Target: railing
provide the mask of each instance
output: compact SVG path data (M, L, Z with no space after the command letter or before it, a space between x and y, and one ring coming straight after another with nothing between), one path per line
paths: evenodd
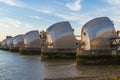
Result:
M119 36L117 37L110 38L110 44L111 48L113 48L118 49L120 46L120 37Z

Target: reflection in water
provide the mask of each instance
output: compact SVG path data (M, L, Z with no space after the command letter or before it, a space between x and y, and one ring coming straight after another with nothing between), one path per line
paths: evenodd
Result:
M49 61L45 61L44 70L46 74L45 75L49 78L65 77L73 77L71 76L75 77L73 76L79 76L80 71L77 71L76 67L75 60L47 60Z
M0 51L0 80L44 80L44 78L56 78L77 77L84 77L88 78L86 80L90 77L94 77L97 78L97 79L102 77L102 78L116 75L120 75L120 66L118 65L113 65L115 66L110 65L102 66L88 66L86 65L76 66L75 60L66 59L62 60L63 59L54 60L56 59L41 61L40 56L23 56L16 53L13 53L5 51Z
M40 60L39 56L21 56L17 54L4 51L0 51L0 80L3 80L1 79L6 80L42 80L44 77L44 73L43 69L44 71L43 67L44 69L43 65L44 66L42 62Z

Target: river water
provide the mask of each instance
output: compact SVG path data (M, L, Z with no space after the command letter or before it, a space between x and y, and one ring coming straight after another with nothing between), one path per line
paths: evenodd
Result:
M78 77L78 78L82 78L79 80L87 80L91 78L97 79L107 77L115 76L120 75L120 65L114 65L98 66L100 65L95 66L85 65L81 65L77 66L74 59L58 59L46 60L42 61L40 58L40 56L26 56L20 55L17 53L13 53L8 51L4 51L0 50L0 80L45 80L43 79L49 80L63 78L73 78L73 80Z

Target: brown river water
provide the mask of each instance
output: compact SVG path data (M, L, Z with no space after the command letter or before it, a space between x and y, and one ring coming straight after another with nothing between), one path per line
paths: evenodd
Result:
M17 53L13 53L8 51L4 51L0 50L0 80L69 80L67 79L74 80L91 80L95 79L96 80L108 77L116 76L120 75L120 65L105 65L103 66L97 65L91 66L93 65L76 65L75 59L50 59L42 61L40 58L40 56L26 56L20 55Z

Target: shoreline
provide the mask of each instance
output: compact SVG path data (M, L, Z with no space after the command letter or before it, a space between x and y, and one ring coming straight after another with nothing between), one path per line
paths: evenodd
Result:
M120 80L120 75L116 75L109 77L111 76L95 76L83 75L85 76L73 77L68 77L54 78L46 78L43 80Z

